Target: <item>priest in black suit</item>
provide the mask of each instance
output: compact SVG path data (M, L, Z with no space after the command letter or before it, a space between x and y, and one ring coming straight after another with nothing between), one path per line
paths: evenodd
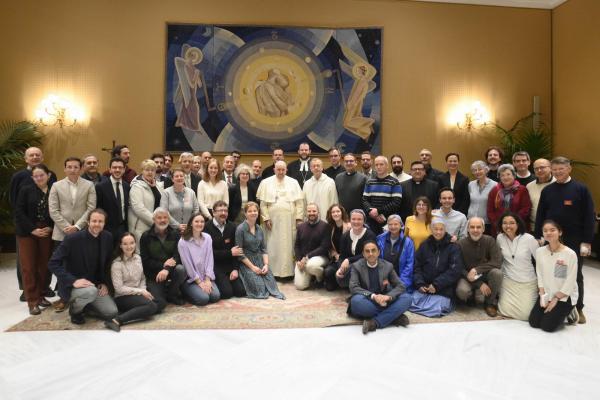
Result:
M130 185L122 177L125 170L125 165L122 159L117 157L110 159L109 166L110 177L97 184L95 188L96 192L97 202L96 207L104 210L107 214L105 229L111 233L115 242L116 243L124 232L128 230L127 220Z
M400 214L404 221L408 216L413 215L413 204L416 199L421 196L426 196L430 201L433 208L437 208L439 197L439 186L437 182L426 178L425 165L420 161L413 161L411 164L411 171L412 179L405 181L400 184L402 188L402 200Z
M243 254L243 250L239 247L235 245L235 240L236 224L227 221L228 213L228 205L223 201L218 200L213 206L213 219L206 222L204 232L211 236L213 249L215 282L221 294L221 299L225 299L233 297L246 297L246 292L239 276L238 257Z

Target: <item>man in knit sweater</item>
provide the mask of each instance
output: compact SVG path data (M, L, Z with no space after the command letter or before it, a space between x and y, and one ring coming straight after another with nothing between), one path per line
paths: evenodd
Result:
M377 156L374 163L376 173L376 177L368 179L363 192L363 207L367 216L367 222L371 229L375 234L379 234L383 232L383 228L389 215L396 214L400 211L400 207L402 202L402 189L397 179L390 176L388 172L388 159L384 156Z
M357 166L356 157L351 153L344 154L344 160L345 172L336 176L335 180L338 197L340 203L346 210L348 214L355 209L362 209L362 199L359 194L363 194L364 187L367 179L365 175L356 171Z
M483 304L487 314L491 317L497 317L497 302L503 276L501 269L502 259L502 253L495 240L490 236L484 234L485 226L484 220L479 217L471 217L468 222L468 236L458 241L464 263L463 277L459 281L456 290L457 298L464 302L468 302L474 298L476 304Z
M308 203L306 209L307 221L297 226L297 231L294 248L295 260L294 285L299 290L304 290L309 288L313 275L318 283L323 282L323 271L329 260L328 256L331 243L330 225L320 219L318 206L314 203Z
M583 263L583 257L589 256L591 252L591 244L594 236L595 214L593 200L589 190L585 185L570 178L571 169L570 160L564 157L556 157L551 162L551 171L556 181L543 189L541 193L536 216L535 233L536 238L541 238L543 222L547 219L553 220L561 226L563 231L562 239L565 245L575 251L578 256L578 264L577 281L579 296L576 306L579 314L579 323L585 323L586 319L583 313L584 284L582 271Z

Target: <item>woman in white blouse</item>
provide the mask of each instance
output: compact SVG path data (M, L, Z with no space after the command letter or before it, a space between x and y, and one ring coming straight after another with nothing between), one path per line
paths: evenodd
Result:
M146 289L146 282L141 257L135 253L136 247L136 241L132 234L127 232L122 235L119 241L119 246L118 255L113 261L111 267L111 277L114 290L114 299L119 311L118 316L111 320L105 322L105 327L119 333L121 325L133 321L146 319L157 313L158 308L151 293Z
M170 219L170 224L173 228L178 229L182 234L185 229L187 222L191 216L199 211L199 206L196 195L193 190L185 186L185 174L183 170L179 168L174 168L172 172L173 185L165 190L161 199L160 207L169 211Z
M213 205L216 201L221 200L229 204L229 191L227 183L223 180L221 180L221 168L219 162L215 159L211 159L204 172L203 180L199 183L197 191L197 196L200 211L206 219L212 219L212 209Z
M551 220L546 220L543 224L542 230L544 238L549 244L537 249L537 266L536 270L539 295L529 317L530 326L541 329L547 332L553 332L566 320L571 324L576 323L578 319L577 311L574 306L578 299L578 288L576 280L578 266L576 253L561 243L562 229L557 223Z
M527 321L536 299L538 290L537 285L537 278L534 264L537 250L539 245L536 239L528 233L524 222L516 213L506 212L499 220L497 229L499 233L496 240L503 254L502 270L504 277L499 297L498 310L502 315L516 319Z

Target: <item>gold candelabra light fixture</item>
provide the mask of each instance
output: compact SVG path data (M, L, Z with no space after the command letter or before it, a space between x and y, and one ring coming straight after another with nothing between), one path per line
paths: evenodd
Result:
M81 110L69 101L56 95L50 95L42 101L40 107L36 112L36 118L39 123L44 126L57 126L62 129L64 127L74 127L82 118L82 114Z
M456 122L456 126L460 129L470 131L474 129L478 129L487 126L489 118L485 109L479 101L474 101L471 106L463 108L462 118Z

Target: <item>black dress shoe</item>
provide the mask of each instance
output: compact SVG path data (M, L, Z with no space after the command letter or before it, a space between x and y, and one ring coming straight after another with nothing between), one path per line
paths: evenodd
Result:
M43 295L45 297L55 297L56 295L54 291L49 287L48 287L44 290Z
M120 332L120 325L116 320L112 319L104 322L105 327L116 332Z
M38 306L44 308L48 307L52 305L48 300L43 297L42 297L38 304Z
M19 299L22 302L26 302L26 299L24 291L23 291L20 296Z
M398 327L402 326L403 327L407 327L410 323L409 319L408 318L405 314L401 314L396 320L394 320L393 324Z
M82 312L77 314L71 314L70 318L72 323L74 324L81 325L85 323L85 318Z
M29 314L32 315L37 315L41 314L41 311L39 307L38 306L34 306L29 308Z

